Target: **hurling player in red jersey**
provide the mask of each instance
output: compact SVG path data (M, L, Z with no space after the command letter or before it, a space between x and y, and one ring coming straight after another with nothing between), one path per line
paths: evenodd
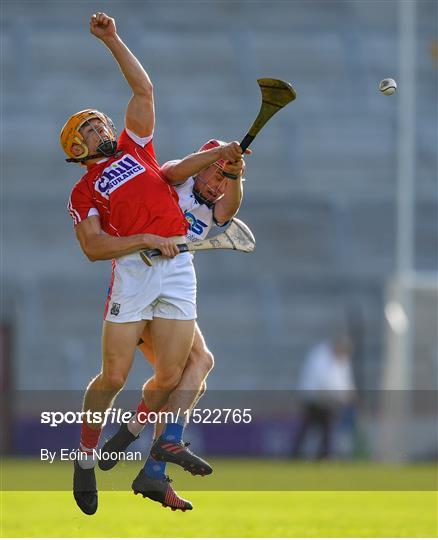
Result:
M155 374L145 384L136 415L139 422L146 423L149 413L160 410L181 379L193 340L196 315L196 278L190 253L178 254L177 244L185 240L187 223L179 207L176 193L166 181L156 160L152 142L154 123L153 87L147 73L116 32L115 20L103 13L91 16L90 31L106 45L116 60L133 93L126 110L124 130L117 141L114 127L109 117L94 109L87 109L72 116L61 130L61 145L71 161L87 166L87 172L72 190L68 206L82 250L91 261L113 259L113 273L104 315L102 338L102 370L88 385L84 398L83 411L90 414L84 417L79 448L74 466L73 492L76 502L85 514L95 514L98 504L97 489L94 468L104 412L112 406L113 400L124 384L133 362L136 346L147 324L155 357ZM187 161L191 176L218 160L235 161L241 158L241 149L236 141L189 157ZM191 503L177 497L168 481L163 503L182 510L191 509ZM163 255L150 269L144 264L137 252L143 248L159 248ZM141 478L136 491L142 492Z

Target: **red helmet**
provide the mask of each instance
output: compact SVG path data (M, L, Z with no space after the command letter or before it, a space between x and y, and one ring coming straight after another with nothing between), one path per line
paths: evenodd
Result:
M213 148L217 148L217 147L226 145L226 142L215 139L211 139L203 145L197 152L201 152L209 150ZM214 165L218 166L222 169L223 169L225 162L224 160L218 160Z
M222 174L223 169L225 164L225 160L219 160L200 171L195 177L195 182L193 192L200 203L211 207L218 199L222 197L228 180ZM227 144L224 142L216 139L212 139L202 145L198 152L206 151Z

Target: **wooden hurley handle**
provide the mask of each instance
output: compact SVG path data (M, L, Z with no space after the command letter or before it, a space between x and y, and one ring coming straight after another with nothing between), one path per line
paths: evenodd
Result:
M142 259L148 266L152 266L152 262L151 258L154 257L162 255L161 251L158 249L146 249L139 252ZM186 244L178 244L177 246L179 250L180 253L183 253L189 251L189 246Z

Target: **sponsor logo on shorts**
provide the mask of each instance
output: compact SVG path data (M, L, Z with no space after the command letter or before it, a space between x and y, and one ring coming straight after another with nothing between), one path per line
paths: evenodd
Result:
M193 214L187 211L186 211L184 215L189 225L189 230L197 235L202 236L205 228L207 227L207 224L202 221L201 220L196 218Z
M104 197L108 199L110 194L123 184L145 171L145 167L129 154L126 154L120 159L114 162L108 167L104 169L101 176L95 183L95 189Z
M113 302L112 305L111 309L110 314L116 316L119 314L120 310L121 304Z

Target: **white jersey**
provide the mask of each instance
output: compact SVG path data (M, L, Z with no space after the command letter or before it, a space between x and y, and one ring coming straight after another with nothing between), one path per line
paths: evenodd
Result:
M189 229L186 235L187 239L191 241L196 241L205 238L213 225L215 224L213 214L213 208L199 202L198 201L193 193L194 182L194 178L192 176L181 185L174 186L179 198L179 204L189 225Z

